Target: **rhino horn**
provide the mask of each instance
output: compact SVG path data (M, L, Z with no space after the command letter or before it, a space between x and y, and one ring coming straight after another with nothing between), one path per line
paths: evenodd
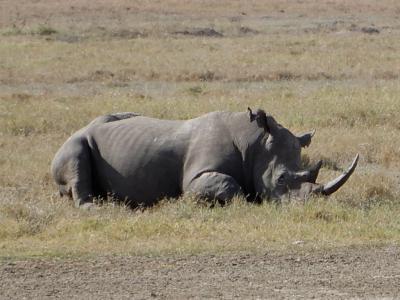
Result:
M329 195L335 192L336 191L347 181L354 171L357 165L359 158L359 154L357 154L349 168L342 174L335 179L323 185L319 191L322 195Z
M321 167L322 166L322 162L320 159L320 161L307 170L306 171L298 172L296 178L300 182L306 183L310 183L315 184Z
M308 182L315 183L319 173L320 169L322 165L322 160L320 160L320 161L310 168L308 172L309 173L308 178Z

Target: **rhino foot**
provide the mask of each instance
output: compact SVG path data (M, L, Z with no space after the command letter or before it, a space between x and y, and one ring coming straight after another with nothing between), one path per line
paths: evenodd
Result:
M98 208L99 207L94 204L95 203L88 202L85 203L79 206L80 209L90 211L94 210Z

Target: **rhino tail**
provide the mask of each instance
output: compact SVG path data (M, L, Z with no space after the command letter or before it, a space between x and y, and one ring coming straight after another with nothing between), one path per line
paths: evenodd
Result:
M109 114L97 117L88 124L90 125L94 125L117 121L134 117L139 116L141 115L133 112L119 112L117 113Z

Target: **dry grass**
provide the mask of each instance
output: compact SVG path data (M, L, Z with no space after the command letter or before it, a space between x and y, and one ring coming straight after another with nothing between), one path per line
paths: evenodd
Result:
M3 203L2 213L5 217L0 228L0 255L4 257L48 255L80 255L114 253L157 255L166 254L189 254L234 251L264 251L270 249L284 249L301 246L310 248L333 247L349 245L389 243L398 243L400 222L397 217L400 211L398 203L379 203L361 208L352 208L347 204L334 201L330 202L316 199L305 204L293 204L281 206L266 203L262 205L252 205L237 199L227 207L218 207L210 208L189 198L165 202L149 210L133 212L120 206L107 205L96 210L88 212L75 210L67 203L41 193L36 199L26 198L24 204L18 198L11 202ZM47 197L48 203L43 203L43 197Z
M180 5L181 1L155 2L98 1L94 10L92 2L80 0L66 4L49 1L26 2L18 8L6 0L1 3L5 17L0 22L0 170L0 256L118 253L150 254L237 251L257 251L268 248L287 248L297 244L307 247L331 247L342 245L381 243L399 243L400 130L399 37L396 15L400 8L396 1L338 1L278 1L258 2L251 6L238 1L223 2L187 1L187 5ZM210 209L187 198L167 202L144 212L131 211L119 206L107 205L95 211L85 212L74 209L70 202L59 199L49 173L50 162L55 152L68 136L100 114L119 111L133 111L160 118L187 119L212 110L243 111L247 106L261 107L272 113L280 122L295 132L316 128L317 132L312 144L304 153L304 162L324 159L321 181L335 176L358 151L361 155L360 165L349 183L327 202L318 198L305 205L251 205L238 200L227 207ZM193 35L199 28L215 30L224 36L218 37ZM380 32L370 34L362 28L375 28Z
M113 84L124 84L135 81L190 82L196 81L255 82L290 80L341 80L362 79L367 80L398 79L398 70L392 70L394 62L398 61L400 56L397 50L400 46L396 35L385 33L378 35L361 34L357 32L344 32L339 38L337 34L303 34L299 36L293 34L287 35L261 35L241 37L211 38L186 37L142 38L131 40L89 40L78 43L66 43L58 40L44 42L35 37L11 37L0 45L0 54L3 59L3 67L0 73L0 80L7 84L36 83L57 83L98 82ZM312 61L313 67L308 67Z

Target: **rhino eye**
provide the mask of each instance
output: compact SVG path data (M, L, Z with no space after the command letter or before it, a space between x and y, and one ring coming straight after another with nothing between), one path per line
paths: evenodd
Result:
M280 185L284 185L286 182L286 177L287 177L286 173L284 173L280 175L277 181L277 184Z

